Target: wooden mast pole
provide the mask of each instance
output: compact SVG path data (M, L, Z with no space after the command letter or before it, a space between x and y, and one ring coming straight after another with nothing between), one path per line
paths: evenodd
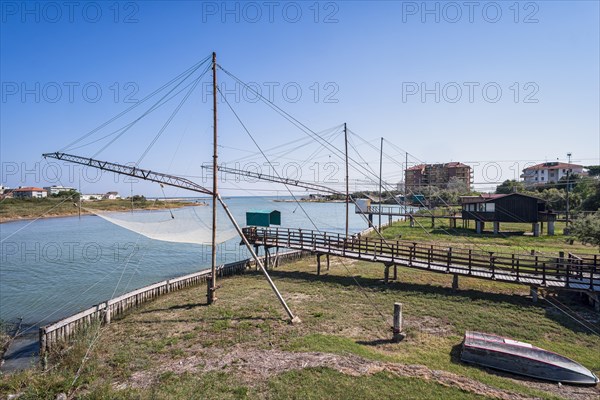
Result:
M217 207L218 196L217 187L217 177L218 173L217 162L217 88L216 61L216 53L213 51L212 56L213 91L213 179L212 202L212 244L211 248L212 252L211 257L211 275L210 284L208 285L207 300L208 304L212 304L216 299L215 295L216 285L216 255Z
M381 229L381 225L382 203L382 162L383 142L384 138L382 136L381 140L380 151L380 159L379 180L379 204L378 227L380 231Z
M346 193L345 204L346 202L345 227L345 237L348 238L349 234L349 183L348 160L348 147L347 126L344 122L344 127L345 149L345 173Z
M408 214L407 207L407 198L408 194L407 192L406 175L406 171L408 168L408 154L409 153L405 152L405 164L404 183L404 213L407 214ZM406 221L406 217L405 215L405 219Z

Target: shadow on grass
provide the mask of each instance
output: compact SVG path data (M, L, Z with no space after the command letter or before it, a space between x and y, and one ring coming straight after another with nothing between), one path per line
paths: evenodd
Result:
M375 340L365 341L360 340L355 342L356 343L360 345L369 346L378 346L388 344L394 344L399 343L391 339L373 339Z
M491 238L500 239L506 236L523 236L525 233L525 231L502 231L498 234L493 234L495 233L489 231L485 231L481 234L477 233L474 229L462 228L436 228L429 231L433 234L442 235L446 235L449 233L453 236L469 237L478 238Z
M167 308L153 309L141 311L138 313L143 314L163 311L187 310L189 310L200 307L205 307L209 305L206 303L187 303L189 304L185 304L175 305Z
M153 324L176 323L193 323L204 322L229 321L287 321L283 318L273 317L244 316L243 316L233 316L229 317L207 317L171 319L148 320L123 321L120 323L133 324Z

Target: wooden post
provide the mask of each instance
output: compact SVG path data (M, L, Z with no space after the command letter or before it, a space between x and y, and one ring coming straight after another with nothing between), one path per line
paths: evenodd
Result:
M384 273L384 283L387 284L389 283L389 271L390 267L389 264L385 264Z
M394 264L393 269L393 280L397 281L397 265Z
M346 186L345 207L346 205L345 214L345 238L347 239L349 235L349 177L349 173L348 152L348 148L347 127L345 122L344 127L345 149L345 182Z
M217 73L216 52L212 52L212 59L213 89L213 168L212 213L212 238L211 247L212 251L211 258L211 283L207 288L207 296L208 304L212 304L215 300L214 295L214 290L216 286L216 257L217 241L216 237L217 225L217 187L218 163L217 159L218 155L217 134L217 81L216 83Z
M457 291L459 286L458 281L459 283L459 278L458 274L453 274L452 289L453 291Z
M105 304L105 313L104 320L105 324L110 324L111 322L111 308L108 301Z
M321 267L321 254L319 253L317 253L317 275L320 275Z
M402 332L403 319L402 312L402 303L394 303L393 332L392 341L397 343L402 340L402 336L401 332Z
M472 249L469 249L468 252L468 275L471 275L472 273Z
M328 272L330 269L330 255L328 254L326 254L326 268Z
M213 293L214 295L213 284L213 279L211 275L208 280L207 278L207 302L208 304L212 304L213 301L214 303Z

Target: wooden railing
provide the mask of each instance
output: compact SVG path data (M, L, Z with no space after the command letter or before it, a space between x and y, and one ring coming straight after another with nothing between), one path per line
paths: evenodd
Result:
M518 254L477 250L460 247L444 246L397 240L385 240L355 235L347 239L341 234L298 229L272 228L244 228L244 233L251 243L339 255L352 258L398 264L441 272L469 275L484 278L526 283L538 286L551 287L559 287L576 290L600 291L600 255L576 256L570 253L566 257L562 251L555 256L543 254Z
M62 342L66 342L73 338L81 329L95 322L108 323L114 318L123 314L128 311L167 293L204 283L210 275L210 269L163 281L141 288L106 301L66 318L40 328L39 335L40 354L43 354ZM255 261L250 259L240 261L227 264L218 267L218 276L222 277L242 273L248 268L255 267ZM276 255L279 263L298 259L310 253L299 251L290 251Z

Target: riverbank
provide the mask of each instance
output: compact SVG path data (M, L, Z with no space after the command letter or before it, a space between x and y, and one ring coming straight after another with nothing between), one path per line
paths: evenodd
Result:
M72 200L68 200L57 198L45 198L43 199L6 199L0 202L0 223L2 223L43 218L51 218L75 216L79 214L78 204ZM207 205L204 203L197 203L179 200L171 201L149 200L132 202L126 199L113 200L87 201L82 203L81 215L92 215L93 213L86 210L103 211L122 211L141 210L156 210L176 208L199 205Z
M595 372L600 372L600 341L575 322L545 302L532 303L526 287L468 278L461 279L460 290L452 291L452 276L399 268L399 281L386 285L381 282L382 265L332 258L331 269L318 278L315 274L315 260L311 258L273 269L271 275L301 323L290 325L262 274L254 271L220 281L217 302L208 308L204 303L205 287L200 286L167 294L102 328L92 327L73 343L50 354L48 372L35 369L0 377L0 397L20 393L24 396L54 398L63 391L73 398L192 398L201 393L204 398L354 398L377 399L395 397L418 399L444 398L449 399L590 399L599 397L598 388L576 387L528 380L461 363L459 355L463 332L470 329L494 333L525 341L572 358ZM405 340L392 344L390 326L394 301L403 303ZM561 295L560 300L582 315L598 316L589 309Z

